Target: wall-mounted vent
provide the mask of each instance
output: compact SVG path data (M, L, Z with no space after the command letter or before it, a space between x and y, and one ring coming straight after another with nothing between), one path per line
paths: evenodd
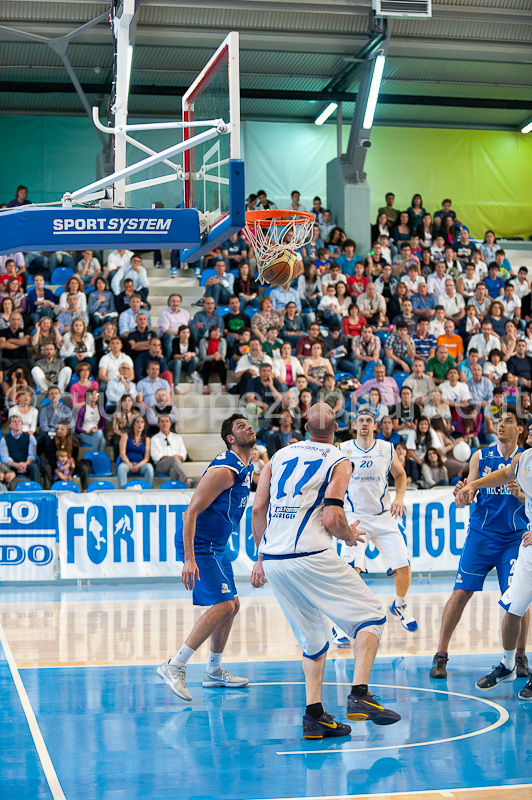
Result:
M432 0L372 0L372 4L377 16L385 17L404 18L431 18L432 14L431 3Z

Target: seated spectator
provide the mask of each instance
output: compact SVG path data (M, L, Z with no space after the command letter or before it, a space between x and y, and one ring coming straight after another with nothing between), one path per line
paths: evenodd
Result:
M361 315L363 315L370 324L378 311L382 310L386 310L386 302L383 296L376 293L376 288L374 283L367 283L365 292L357 298L357 302Z
M141 416L137 416L133 422L130 431L122 433L119 446L119 451L121 462L117 467L118 489L124 489L130 472L135 476L139 475L153 487L154 469L150 461L150 438L147 434L146 420Z
M95 351L94 339L91 333L87 332L84 320L79 318L73 320L71 330L64 334L63 341L63 345L60 351L60 355L66 365L74 371L79 362L85 361L90 364L91 370L94 374L96 370L96 362L94 357Z
M291 352L291 344L285 343L280 346L280 355L273 358L273 376L278 379L282 387L286 386L289 388L295 385L295 381L298 375L305 375L300 362Z
M257 209L267 209L273 210L277 209L277 205L267 199L266 191L260 189L257 193L257 203L255 207Z
M55 298L53 294L44 284L44 277L41 275L36 275L34 279L34 285L30 290L27 297L28 303L28 309L30 318L35 325L44 317L54 318ZM10 299L6 298L9 302L13 302Z
M354 398L358 398L366 395L369 399L369 391L373 388L377 388L380 393L382 401L389 408L399 401L399 389L395 380L391 377L387 377L385 373L385 367L381 364L376 364L374 371L374 378L369 380L365 381L363 385L353 393Z
M61 392L57 386L51 386L48 390L46 397L49 402L40 406L38 422L41 431L41 435L38 440L38 452L43 453L45 458L49 458L51 443L56 434L58 424L63 422L70 426L73 430L75 425L72 411L61 398Z
M323 357L323 346L321 342L315 342L311 348L311 356L305 359L302 364L305 376L311 389L316 393L324 384L324 376L328 373L334 377L334 372L331 364L328 359Z
M413 295L412 300L412 307L414 315L419 318L429 319L435 315L435 309L438 302L436 295L429 292L429 287L427 283L423 283L419 285L417 294Z
M208 279L205 284L204 298L208 297L213 298L215 305L227 305L233 293L234 279L234 275L226 272L226 264L223 258L216 260L214 267L216 274ZM197 304L201 304L200 300Z
M420 418L421 414L419 406L413 402L411 389L406 386L402 386L399 392L400 400L395 406L390 406L389 413L393 420L394 430L401 434L406 434L411 430L416 428L417 422Z
M191 320L190 315L186 310L181 308L182 298L180 294L174 293L169 296L168 301L168 308L164 309L160 314L157 323L159 327L159 333L162 343L164 357L168 362L172 357L172 346L174 338L182 326L188 326Z
M336 288L334 284L328 284L325 290L325 294L321 298L318 308L323 314L323 317L326 325L335 324L341 326L342 322L342 315L340 306L336 294Z
M0 273L0 286L3 288L9 279L13 277L17 278L18 283L20 288L24 291L24 283L23 278L21 274L17 274L17 268L14 259L10 259L5 260L4 273Z
M414 344L408 333L408 324L404 321L400 321L396 327L396 332L390 334L386 340L385 347L385 357L384 361L386 372L388 376L392 375L395 370L410 373L414 358L416 354Z
M341 247L342 252L335 261L335 265L342 274L346 276L350 276L354 275L355 262L360 261L360 257L356 255L355 251L356 247L356 243L351 239L347 238L343 243Z
M235 294L229 298L230 312L224 315L224 337L226 340L228 348L234 347L235 342L240 342L241 331L246 328L250 330L251 324L250 319L247 314L242 312L240 300Z
M437 344L436 338L429 333L429 322L425 319L419 319L416 326L416 333L412 336L412 340L415 350L416 358L422 359L425 365L430 358L434 357Z
M508 370L506 362L503 359L503 354L501 350L494 348L490 353L486 362L484 362L483 373L486 377L490 379L495 386L500 385Z
M85 285L90 286L95 286L98 278L101 274L105 282L107 279L110 272L106 269L102 275L102 268L99 259L94 256L94 250L82 250L82 258L78 261L77 266L78 274L82 279Z
M460 320L465 316L465 302L463 297L456 292L454 280L449 277L445 282L445 293L440 295L438 298L438 304L443 306L445 311L446 316L451 318L454 322L455 327L459 325Z
M365 260L365 270L368 275L377 277L381 274L384 267L389 266L391 267L391 264L387 257L383 252L383 249L380 242L376 241L372 246L372 250L368 254Z
M431 428L430 421L425 417L421 416L418 420L416 428L410 431L406 443L407 453L407 457L413 459L421 469L428 449L441 447L441 441L437 433Z
M142 265L141 257L137 255L132 255L129 264L120 267L111 280L111 289L116 297L124 290L124 282L128 279L132 280L135 292L139 293L144 301L147 301L149 283L146 270Z
M499 348L500 340L493 333L493 328L490 320L483 320L481 323L481 333L473 336L471 338L468 345L468 354L473 349L477 350L480 361L485 361L493 348Z
M441 263L445 269L446 278L452 277L450 278L456 279L459 275L462 268L460 263L456 259L456 254L452 245L449 244L444 247L444 258ZM439 293L444 294L445 290Z
M450 319L446 319L444 326L444 335L439 337L438 336L437 345L447 347L449 354L458 364L463 360L464 352L463 343L462 339L459 335L454 333L455 327L455 323Z
M413 337L417 331L417 325L420 318L414 315L413 310L413 303L411 298L405 298L402 303L402 313L392 319L392 324L396 327L401 322L405 322L408 327L408 336ZM418 295L413 296L417 297Z
M262 416L267 413L274 403L282 401L282 387L278 380L273 376L272 365L268 363L263 363L260 367L258 376L252 378L248 381L247 388L245 395L246 409L246 414L256 433L258 432L260 425L259 421Z
M211 373L216 372L220 378L222 394L226 392L226 382L227 372L225 364L225 360L227 352L227 343L221 336L220 326L214 325L209 329L209 334L208 339L204 338L200 340L199 349L199 353L202 364L201 369L203 384L203 394L210 394L209 384Z
M505 284L504 294L500 300L503 307L504 317L514 321L517 327L521 327L520 323L521 317L521 302L520 298L514 295L514 285L510 283ZM522 326L524 329L524 321Z
M324 293L329 283L334 285L339 282L342 282L348 285L348 277L341 272L340 268L336 262L331 264L330 271L323 275L322 280L322 292Z
M457 367L451 367L448 371L446 380L441 383L439 387L443 399L452 410L467 406L471 401L471 392L468 384L459 380L459 371Z
M159 431L158 421L162 416L169 417L173 426L175 426L178 420L178 410L171 402L171 398L162 388L157 390L151 404L146 413L146 419L149 425L148 434L150 436L156 435Z
M321 222L319 224L319 236L322 241L326 241L328 238L332 230L336 227L334 222L332 222L332 215L330 210L324 209L322 212ZM303 208L298 210L304 210Z
M517 277L510 278L510 281L514 288L514 294L522 300L531 294L531 286L530 281L528 278L528 268L524 266L519 268Z
M238 296L241 302L241 309L244 310L248 307L259 307L258 287L255 281L250 274L250 268L248 262L241 262L238 267L238 277L235 278L233 289L234 295Z
M73 458L68 456L67 452L62 450L56 454L56 458L55 469L53 473L53 481L72 481L74 478L75 462Z
M457 237L457 233L452 216L448 215L442 215L440 226L438 230L438 235L442 236L446 245L454 245Z
M156 331L150 328L148 322L148 317L147 313L141 310L137 315L136 320L136 328L128 333L124 348L124 351L135 356L144 352L149 349L150 341L154 338L158 338Z
M405 284L400 281L396 284L394 292L387 302L387 312L390 319L392 320L402 313L402 306L405 299L408 299L410 303L412 301L407 296L407 288Z
M504 315L504 307L501 301L495 300L490 306L486 315L483 320L483 322L491 322L494 335L500 337L505 335L505 328L506 318Z
M29 369L26 365L19 363L10 368L7 372L1 386L4 397L5 406L7 407L15 402L16 395L18 390L21 386L29 386L30 388L34 386L34 382Z
M435 272L436 266L436 262L432 258L431 251L429 247L423 247L420 256L420 265L421 275L426 279Z
M329 359L334 371L346 372L354 377L357 373L357 368L353 362L349 360L349 352L351 349L351 344L347 337L341 333L341 327L337 324L330 325L330 332L328 336L324 338L322 344L325 357Z
M435 314L433 318L429 321L428 331L430 335L435 337L436 341L439 336L444 335L445 310L443 306L437 305L435 308Z
M15 415L19 416L22 421L23 425L22 429L23 433L29 433L35 435L38 422L38 412L31 402L31 393L28 387L21 386L18 390L16 396L16 404L9 409L8 419Z
M366 287L370 281L365 274L365 266L363 262L359 261L355 265L354 275L347 277L347 283L348 289L354 301L365 292Z
M263 352L261 340L256 337L251 337L249 345L249 351L242 356L238 361L235 373L235 377L238 383L236 391L241 397L247 390L248 382L253 378L259 376L260 369L262 365L267 364L273 368L273 362L271 358Z
M388 223L387 214L384 212L380 213L379 211L377 218L376 224L371 226L371 237L372 241L378 240L378 237L382 235L389 236L390 230Z
M446 280L451 276L447 273L446 262L443 260L437 262L436 265L435 272L427 278L428 293L436 295L436 297L445 294L446 288Z
M383 296L387 302L388 302L395 292L395 290L399 282L399 278L393 275L391 266L389 264L385 264L382 269L380 276L375 281L375 285L377 293Z
M359 308L355 303L351 303L348 308L348 314L342 319L342 329L345 336L354 337L359 335L362 329L367 323L366 319L360 315Z
M474 450L480 447L479 437L482 424L482 415L476 405L469 405L464 408L459 416L455 426L456 433Z
M451 425L452 421L452 414L448 402L443 399L442 394L441 387L437 387L429 394L428 401L424 406L421 414L431 420L436 417L439 417L445 420L446 424Z
M178 329L177 336L173 339L172 346L172 355L170 363L170 367L173 377L175 388L178 385L183 369L189 382L200 379L197 370L199 362L194 344L191 336L190 327L183 325Z
M322 285L316 264L312 263L306 263L304 269L304 274L299 276L297 285L297 289L300 299L302 305L313 309L317 309L322 293Z
M135 359L134 370L136 380L139 381L146 377L148 365L150 361L156 361L159 366L159 374L170 386L173 380L173 376L169 366L166 361L162 353L162 348L160 339L155 336L149 339L148 350L144 351Z
M471 378L466 382L471 394L471 401L476 403L483 408L491 402L493 397L493 384L488 378L483 376L483 369L480 363L471 367Z
M139 414L139 409L134 407L131 395L123 395L118 402L116 410L112 417L112 427L110 439L110 443L113 449L115 462L118 458L119 454L119 444L122 433L130 431L134 420ZM147 419L150 412L148 410ZM177 415L177 408L175 410Z
M142 301L141 295L135 292L129 297L129 309L126 310L119 315L119 334L122 336L126 336L137 329L137 317L141 314L147 318L147 324L148 328L151 327L151 320L148 312L141 309Z
M425 363L423 359L418 356L413 360L412 370L412 374L407 377L403 385L411 389L413 399L418 405L423 406L429 394L434 390L435 386L433 379L425 374Z
M187 477L181 463L187 458L187 451L182 438L179 434L171 432L172 421L169 417L161 416L159 420L159 432L151 438L151 458L155 466L156 475L167 475L170 479L184 482L188 488L193 487L194 481Z
M245 240L237 233L231 236L228 240L223 243L222 248L222 253L227 271L229 272L234 269L237 269L242 262L248 257L248 246Z
M27 299L17 277L10 276L7 280L4 288L0 293L0 298L9 298L12 300L14 308L21 311L23 313L27 313L28 307Z
M508 376L512 376L516 379L519 386L529 389L532 387L532 358L527 355L527 344L525 340L518 340L516 343L516 354L510 357L507 362Z
M93 329L101 327L107 322L112 321L119 315L116 310L114 294L108 290L106 281L102 276L97 276L94 283L95 289L88 296L88 306L89 322Z
M44 482L44 487L49 489L52 483L53 474L56 468L57 462L57 457L59 453L65 453L74 460L73 476L79 477L80 484L83 491L87 488L89 475L92 470L92 466L90 461L79 458L79 442L77 438L73 436L69 421L58 421L55 436L49 440L47 456L49 463L43 466Z
M58 387L61 393L65 392L68 386L72 373L72 369L66 366L59 356L56 345L52 341L44 345L42 357L35 360L35 366L32 368L31 373L37 387L42 394L46 394L49 388L53 385Z
M471 263L465 264L465 274L459 275L457 282L457 291L464 299L465 303L467 303L474 298L476 287L480 281L479 277L475 272L475 266Z
M376 438L390 443L395 447L397 443L401 442L401 439L398 433L394 430L392 417L388 416L383 416L379 426L379 432L376 436ZM406 446L405 448L405 455L406 453ZM380 391L379 396L380 398Z
M27 187L23 185L19 185L16 191L15 198L10 201L7 205L8 208L16 208L28 204L32 202L27 199L28 191Z
M100 360L98 364L98 380L106 386L110 380L118 377L121 364L126 363L133 369L133 362L131 358L123 352L123 345L122 341L118 336L114 336L109 341L109 350Z
M291 287L290 282L282 286L277 286L270 292L270 298L273 309L283 319L285 314L286 308L290 301L296 305L297 314L301 314L301 300L297 290ZM252 321L252 326L256 327L258 314L255 314ZM277 326L279 330L282 326L282 323Z
M484 283L491 299L493 300L504 294L505 283L503 278L499 276L499 268L496 262L493 262L488 264L488 277L484 277Z
M223 331L224 325L223 317L215 312L215 301L212 297L204 296L203 301L203 310L197 312L194 316L190 324L194 344L198 345L201 338L208 338L208 332L211 326L216 325ZM254 318L258 316L257 313Z
M440 226L443 218L448 215L457 225L463 225L456 217L455 211L451 209L452 202L449 198L442 201L442 209L434 213L434 221L436 225Z
M68 310L69 306L67 300L69 295L74 294L77 298L77 306L81 312L86 312L87 308L87 298L83 281L78 275L74 275L65 283L65 291L60 295L59 304L60 312Z
M435 486L445 486L449 485L449 478L447 469L443 462L441 454L438 449L429 447L425 456L424 463L421 469L422 488L429 489Z
M500 347L502 351L504 360L506 362L514 355L516 354L516 349L518 338L518 332L513 320L506 320L505 325L505 335L502 336L500 342ZM523 336L520 332L519 339L523 338L523 339L527 344L527 355L531 355L531 350L528 335Z
M63 336L71 330L74 320L78 319L83 321L84 325L88 327L88 316L86 312L79 310L77 294L68 294L67 301L67 309L60 312L57 318L58 329Z
M310 356L311 352L311 348L314 343L320 341L320 325L316 322L314 322L309 325L307 335L298 338L296 348L296 356L302 360L305 358Z
M20 329L22 318L20 311L16 310L11 313L9 328L0 331L0 348L2 351L2 357L0 360L0 371L5 372L15 365L22 365L29 369L32 365L28 357L27 348L30 344L30 336Z
M479 282L475 289L475 296L468 301L468 305L473 305L475 309L475 313L482 323L483 318L488 314L492 301L488 294L484 282Z
M57 250L51 254L49 260L49 266L51 273L59 266L75 270L74 251Z
M93 451L104 451L106 446L105 433L106 426L104 414L102 410L99 406L99 393L97 388L87 388L85 395L85 402L78 410L76 421L75 429L78 435L82 446L89 447Z
M108 255L107 262L107 266L110 273L116 273L121 267L125 267L129 265L131 258L134 254L132 250L121 249L123 250L114 250Z
M130 278L123 281L124 286L124 290L114 297L115 301L115 305L118 315L129 309L129 299L135 291L134 286L134 282ZM143 310L146 311L150 309L150 305L147 301L143 300L141 304Z
M401 280L407 287L409 297L417 293L419 285L426 282L419 272L419 266L415 264L410 263L407 270L407 274L401 277Z
M405 443L401 439L398 442L394 444L395 453L399 461L405 472L407 479L407 486L417 485L419 478L419 468L415 461L411 458L407 458L407 448ZM389 485L394 487L395 483L390 471L388 478ZM398 434L393 435L398 436Z
M402 242L409 241L412 233L410 225L409 216L408 212L400 212L393 224L391 235L395 243L398 245Z
M138 404L143 406L147 410L152 403L154 397L157 390L162 388L171 395L171 385L165 379L160 376L160 362L156 359L148 360L147 369L147 376L138 382L137 387L137 400Z
M31 345L33 348L33 357L35 361L44 357L44 349L47 344L54 344L57 350L63 345L63 339L59 331L59 327L57 323L53 323L52 319L48 317L43 317L40 321L36 323L34 332L31 335Z
M95 338L95 357L98 365L101 358L110 352L110 341L118 335L117 327L114 322L108 322L103 325L101 333Z
M43 251L32 251L26 253L26 259L25 257L27 272L30 275L42 275L45 281L49 283L51 274L48 265L48 258L44 255ZM20 269L22 265L16 265Z
M377 424L380 424L385 417L389 417L389 408L381 402L381 395L379 390L374 387L369 392L368 399L367 401L361 400L357 408L357 412L366 409L371 410L375 417Z
M460 380L465 383L471 376L470 367L479 362L479 354L477 348L471 348L468 352L467 358L464 359L460 364Z
M362 328L360 335L354 337L352 341L352 355L351 357L355 371L354 376L358 379L363 371L370 362L378 363L381 349L381 342L379 338L373 334L372 326L366 325Z
M405 276L412 265L419 267L419 258L411 252L412 250L410 240L401 242L400 247L400 253L393 258L392 265L394 275L398 276L400 275Z
M279 330L275 327L268 328L266 341L262 343L262 350L273 359L276 356L280 355L280 346L283 344L282 339L278 338Z
M294 426L294 422L292 416L289 411L283 411L280 416L279 425L279 429L273 432L268 439L267 446L268 457L270 458L279 450L289 445L302 440L303 436Z
M297 308L294 302L290 301L286 306L284 315L282 319L282 327L279 333L280 337L285 341L291 343L291 345L296 346L299 338L306 338L305 327L302 315L297 315Z
M348 422L348 414L344 412L345 402L344 394L341 389L336 383L335 377L328 373L324 377L323 386L318 390L317 397L317 402L322 402L330 406L334 413L336 418L346 423Z
M504 392L502 387L494 387L493 394L493 398L491 403L485 407L483 413L485 426L484 433L484 438L488 446L497 442L498 438L497 428L498 422L504 410Z
M112 379L107 383L106 390L106 412L113 413L121 398L126 395L130 395L133 401L137 398L137 389L134 380L134 373L132 367L126 363L122 363L119 368L119 372L117 377Z
M476 316L474 307L471 305L466 306L466 316L463 317L458 328L458 334L462 339L463 347L467 346L471 337L481 332L481 324L479 318ZM488 317L493 322L493 318Z
M348 293L347 286L343 282L338 282L335 286L336 292L336 296L340 309L342 317L347 316L349 307L352 303L352 299Z
M14 305L12 299L7 297L0 300L0 330L6 330L9 326L10 318L11 314L14 309ZM21 318L21 331L24 327L24 323L22 315Z
M4 482L13 480L12 473L16 476L23 476L27 479L38 482L40 477L40 470L37 461L37 443L33 433L23 432L23 421L19 415L13 414L9 421L9 431L0 441L0 459L3 465L9 469L6 473L3 469Z
M455 360L449 355L449 351L445 345L441 345L437 347L435 357L428 361L426 370L429 377L432 377L436 385L438 385L446 380L449 369L456 364Z

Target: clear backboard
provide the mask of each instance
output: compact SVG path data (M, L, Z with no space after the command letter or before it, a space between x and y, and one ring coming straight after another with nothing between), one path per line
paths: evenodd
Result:
M185 183L184 188L184 204L186 208L196 208L207 216L211 236L216 228L231 212L230 159L240 159L240 100L239 77L239 48L238 33L231 31L182 98L183 121L223 119L229 127L229 133L184 152ZM194 128L184 128L184 137L189 138L194 135Z

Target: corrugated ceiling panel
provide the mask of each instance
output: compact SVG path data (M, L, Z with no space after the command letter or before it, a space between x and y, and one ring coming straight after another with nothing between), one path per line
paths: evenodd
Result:
M498 9L530 10L530 4L529 0L437 0L437 6L465 6L482 8L483 7Z
M419 37L456 38L462 40L466 39L486 41L501 40L521 42L532 41L532 24L530 26L493 21L487 16L485 21L459 20L459 12L457 12L457 20L432 19L428 20L411 20L399 19L394 21L393 37L404 35Z
M502 110L490 110L469 108L463 109L436 107L398 106L378 104L376 114L376 120L393 120L407 122L437 122L441 124L486 125L516 125L523 119L523 112Z
M54 111L61 112L85 113L80 100L76 94L29 94L8 92L2 94L2 110L17 109L52 112ZM95 95L88 95L89 104L96 104L97 100Z
M477 81L481 83L491 83L527 85L532 86L532 64L520 63L516 64L484 61L479 62L431 58L404 58L393 56L386 59L385 78L402 78L409 79L422 78L426 80L434 79L444 81Z
M110 3L102 1L89 3L63 2L32 2L28 0L4 0L1 5L1 15L3 20L28 20L73 21L87 21L97 17L108 9Z
M404 82L395 82L383 81L381 92L392 94L400 94L416 96L426 96L468 98L468 97L507 100L520 100L532 102L532 88L515 88L472 85L460 86L444 83L436 83L428 82L418 83L414 81Z

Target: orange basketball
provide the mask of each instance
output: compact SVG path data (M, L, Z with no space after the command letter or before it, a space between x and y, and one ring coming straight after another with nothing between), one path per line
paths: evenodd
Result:
M284 249L282 253L269 263L263 272L262 277L270 284L276 286L281 286L290 282L302 272L300 263L295 253L289 249Z

